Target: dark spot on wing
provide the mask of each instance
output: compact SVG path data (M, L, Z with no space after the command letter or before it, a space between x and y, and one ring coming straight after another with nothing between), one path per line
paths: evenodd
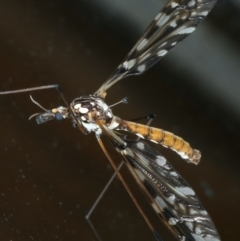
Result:
M157 196L157 194L154 188L149 184L147 180L143 180L145 181L143 182L150 195L155 199Z

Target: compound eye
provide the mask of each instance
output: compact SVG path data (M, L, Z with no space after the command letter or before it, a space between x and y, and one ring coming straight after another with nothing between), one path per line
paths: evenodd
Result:
M64 119L63 115L59 112L56 112L55 115L55 119L58 121L60 121Z

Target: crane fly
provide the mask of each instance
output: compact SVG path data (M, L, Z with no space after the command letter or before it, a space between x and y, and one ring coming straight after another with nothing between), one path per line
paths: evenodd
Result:
M66 106L62 106L49 110L42 107L41 105L31 98L33 102L41 108L44 112L35 114L30 118L35 117L38 125L54 119L59 120L70 119L75 127L79 128L84 134L94 132L99 143L110 161L111 159L103 145L101 138L103 133L112 143L117 151L123 158L128 168L147 197L155 211L165 224L170 230L177 240L186 241L219 241L220 238L212 220L201 204L193 189L189 185L173 168L167 160L154 149L145 143L139 140L135 141L123 138L118 131L124 131L133 133L140 137L169 148L176 152L185 160L189 163L198 164L201 156L200 152L192 147L180 137L164 130L124 120L114 115L110 107L105 102L107 91L114 84L128 76L141 74L147 70L164 56L178 43L194 31L199 23L206 17L213 7L217 0L170 0L157 15L140 39L122 62L102 86L92 95L79 97L73 100L69 106L58 85L50 85L11 91L0 92L0 94L9 94L54 88L57 89ZM156 239L160 240L162 239L155 234ZM114 168L117 173L119 171Z

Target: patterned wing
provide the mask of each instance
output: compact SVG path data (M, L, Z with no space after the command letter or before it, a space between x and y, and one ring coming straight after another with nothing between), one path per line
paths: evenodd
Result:
M193 241L219 241L220 238L212 221L206 210L204 209L194 191L189 185L173 168L162 155L143 142L125 140L127 147L123 149L121 148L123 147L117 148L128 164L127 166L135 172L142 184L141 186L144 192L148 192L147 196L149 197L151 204L160 217L160 218L164 220L167 225L174 234L178 240Z
M220 241L220 238L212 220L205 209L204 209L194 191L189 185L174 169L166 159L155 150L143 142L137 141L123 140L115 133L103 124L102 129L107 136L124 159L130 171L149 200L152 206L162 220L172 232L177 239L183 241Z
M106 95L105 91L118 81L128 76L141 74L148 69L158 61L172 49L177 43L181 41L195 30L200 21L206 17L215 4L217 0L170 0L155 18L146 31L127 56L105 83L100 88L95 94L102 97Z

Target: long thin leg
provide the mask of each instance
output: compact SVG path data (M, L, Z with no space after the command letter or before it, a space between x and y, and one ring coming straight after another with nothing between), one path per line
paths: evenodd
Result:
M58 89L59 87L59 86L55 84L56 85L49 85L34 87L22 89L7 91L0 91L0 95L16 94L17 93L29 92L34 91L48 89L54 89L52 88Z
M88 221L89 222L90 222L90 218L94 210L104 195L108 188L115 178L117 174L115 171L114 173L105 186L101 192L92 206L88 212L85 217ZM150 115L136 119L137 120L144 119L142 118L147 118L148 120L147 125L150 125L152 121L155 116L156 115L152 114ZM117 168L118 170L119 172L122 166L123 166L124 162L122 161ZM138 141L141 138L137 138Z
M120 173L117 167L111 158L104 145L102 141L98 135L97 138L98 142L104 153L108 159L118 177L134 203L140 213L148 226L152 232L157 241L162 241L162 240L154 228L145 214L141 208L139 204L131 191Z
M118 172L114 172L114 173L105 186L90 209L88 213L87 213L85 217L92 229L99 241L102 241L97 231L91 221L90 218L93 212L107 190L108 188L111 184L115 178L118 174L120 170L124 163L123 161L122 161L117 168ZM145 118L149 119L148 120L147 125L150 125L152 121L155 116L155 115L150 114L152 115L145 116L147 117L138 118L138 120ZM150 228L153 232L153 233L156 238L156 239L160 241L161 239L155 230L153 230ZM138 137L137 140L139 139ZM104 152L106 155L105 151Z
M97 198L96 200L85 217L92 229L96 236L99 241L102 241L97 231L92 223L90 219L90 217L98 204L107 190L109 186L110 186L112 182L115 178L117 174L115 171L114 173L105 186L100 194ZM119 170L120 170L124 163L123 160L117 168L119 172Z
M117 174L115 171L114 173L105 186L101 192L92 206L87 214L86 215L85 217L88 221L90 218L90 217L97 205L100 201L110 185L116 176ZM118 172L120 170L124 163L123 160L117 168Z
M114 172L114 173L105 186L101 192L92 206L89 211L86 215L87 216L85 216L88 221L94 210L100 201L110 185L115 178L117 174L117 173ZM145 118L149 119L148 120L147 125L150 125L152 121L155 116L156 115L152 114L150 115L136 119L134 120L139 120ZM119 165L117 169L118 169L119 172L122 166L123 166L124 162L122 161ZM138 141L141 138L137 138Z

